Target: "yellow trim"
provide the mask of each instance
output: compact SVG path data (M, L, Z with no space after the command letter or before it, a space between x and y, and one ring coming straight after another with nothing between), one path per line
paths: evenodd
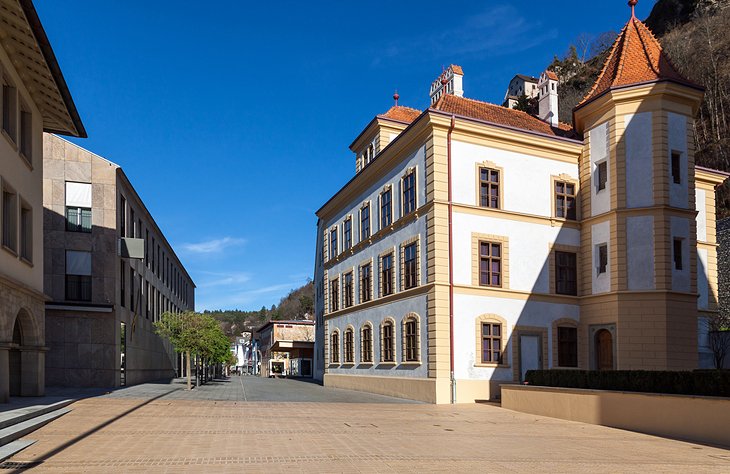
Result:
M488 313L480 315L475 318L475 339L476 345L474 361L474 366L482 368L508 368L510 365L507 356L507 349L508 341L511 336L508 336L507 333L509 326L506 320L497 314ZM484 362L482 359L483 354L482 349L482 323L497 323L501 326L500 333L500 350L502 363Z
M472 285L477 287L492 288L500 288L509 289L509 237L490 234L484 234L472 232ZM480 285L480 250L479 248L480 242L487 242L500 244L501 285L497 287L489 285Z
M493 162L487 160L480 163L475 163L475 206L481 209L487 209L495 211L504 209L505 182L504 177L504 168L498 166ZM481 206L481 170L485 169L489 171L498 171L498 177L497 186L498 188L498 208L494 208L487 206Z
M452 203L454 213L461 213L479 216L522 222L541 225L579 230L581 229L581 221L574 221L546 216L534 215L501 209L486 208L482 207L459 203Z
M576 368L581 366L577 363L576 367L562 366L559 363L559 350L558 327L571 327L577 329L576 349L576 353L579 353L579 349L581 345L582 332L579 329L579 321L571 318L560 318L552 322L552 367L557 368Z
M425 285L401 292L394 293L385 297L376 298L366 303L363 303L347 308L340 309L335 312L326 313L323 317L327 320L339 317L346 314L388 304L398 300L410 298L428 293L433 287L433 283Z

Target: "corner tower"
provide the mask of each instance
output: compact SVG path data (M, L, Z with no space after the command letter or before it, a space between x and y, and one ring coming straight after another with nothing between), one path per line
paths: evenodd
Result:
M697 368L697 283L698 267L695 212L695 179L693 121L703 97L703 88L682 77L671 64L651 31L633 13L637 0L630 0L631 17L620 33L593 88L573 112L576 131L584 137L584 149L580 162L582 213L582 289L581 324L588 335L579 351L582 358L581 366L597 369L636 369L677 370Z

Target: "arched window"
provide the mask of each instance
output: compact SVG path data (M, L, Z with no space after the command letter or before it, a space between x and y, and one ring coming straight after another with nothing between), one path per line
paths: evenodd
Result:
M395 362L395 353L394 349L395 343L395 322L391 319L386 319L381 326L381 362Z
M420 362L419 326L419 318L417 314L413 313L409 313L403 320L403 360L406 362Z
M330 359L330 363L334 364L338 364L340 361L340 350L339 331L334 331L331 336Z
M352 327L348 327L345 332L344 337L344 363L354 363L354 331Z
M373 355L372 348L373 350L372 337L373 337L372 330L372 326L370 323L366 323L361 329L360 359L362 363L372 363L373 359Z

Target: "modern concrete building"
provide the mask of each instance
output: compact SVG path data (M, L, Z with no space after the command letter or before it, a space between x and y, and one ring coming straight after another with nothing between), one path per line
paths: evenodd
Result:
M52 298L46 305L46 337L49 350L46 359L46 381L49 386L78 386L119 387L174 376L178 367L183 367L171 346L154 333L153 323L163 312L193 310L195 285L121 167L80 147L51 134L44 134L44 170L43 185L45 268L44 276L45 292ZM142 258L125 258L125 249L136 244Z
M261 355L260 375L264 377L282 376L297 377L313 377L314 325L314 321L304 320L283 321L270 321L256 331L256 337Z
M84 138L86 133L34 6L30 0L1 0L0 5L0 78L2 85L0 127L0 270L0 403L6 403L10 396L36 396L44 394L44 372L46 351L44 306L46 299L43 289L44 255L43 250L43 156L43 130Z
M315 269L316 355L315 372L329 386L363 390L439 403L460 403L499 397L500 384L522 382L528 369L564 367L591 369L690 369L698 367L698 326L717 310L717 284L714 189L728 174L694 166L693 125L704 91L678 74L647 27L632 15L619 36L594 87L574 111L573 125L558 122L557 77L548 70L538 79L539 116L448 93L461 89L462 76L446 71L436 82L459 76L460 86L441 84L442 93L424 112L397 106L374 119L350 146L358 161L356 175L319 210Z

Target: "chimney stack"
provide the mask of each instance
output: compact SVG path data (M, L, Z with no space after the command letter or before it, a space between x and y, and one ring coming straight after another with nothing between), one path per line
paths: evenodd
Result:
M549 70L542 73L538 82L539 96L539 111L538 116L540 119L554 127L557 127L559 123L558 102L558 77L554 72Z
M435 104L443 94L448 94L463 97L463 71L461 67L457 65L451 65L442 72L442 73L432 84L430 90L430 101L431 105Z

